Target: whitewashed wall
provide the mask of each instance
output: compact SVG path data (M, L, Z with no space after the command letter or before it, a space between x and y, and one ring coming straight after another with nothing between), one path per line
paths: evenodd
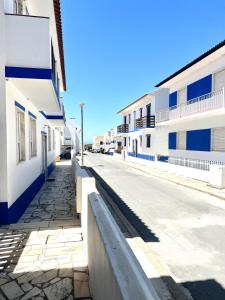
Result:
M23 16L7 15L5 16L6 28L6 65L8 66L42 68L51 68L51 45L50 38L49 19L45 18L40 18Z
M10 82L9 80L6 85L6 92L7 114L7 139L8 157L7 161L8 167L8 197L10 205L22 194L41 173L42 169L41 135L41 131L47 131L45 125L49 125L47 121L32 104L32 103L25 98ZM16 135L15 100L19 103L26 108L25 117L25 125L26 147L26 161L18 163L17 164L16 142ZM29 121L28 110L32 113L37 117L37 156L30 159L29 154ZM48 166L55 160L55 151L53 151L53 134L51 139L52 143L52 151L48 152Z

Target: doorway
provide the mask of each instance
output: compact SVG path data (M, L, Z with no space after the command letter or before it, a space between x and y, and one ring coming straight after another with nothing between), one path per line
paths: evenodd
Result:
M151 115L151 104L148 104L146 107L146 113L147 117L150 117Z
M42 173L44 176L46 182L46 180L48 175L47 162L47 135L42 133Z
M138 141L139 140L135 139L135 157L137 157L138 151Z

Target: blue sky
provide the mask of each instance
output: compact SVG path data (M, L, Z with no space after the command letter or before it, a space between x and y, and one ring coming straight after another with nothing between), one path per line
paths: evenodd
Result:
M117 111L140 96L154 89L154 85L225 38L225 0L219 0L140 0L62 0L62 14L67 85L68 90L63 96L67 119L69 123L70 117L75 117L78 128L80 123L80 114L79 105L81 101L85 102L85 124L84 129L85 142L91 142L93 135L99 135L121 123L120 117L116 115Z

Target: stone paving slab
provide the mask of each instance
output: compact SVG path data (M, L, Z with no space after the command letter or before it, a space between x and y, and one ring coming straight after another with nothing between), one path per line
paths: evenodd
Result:
M88 283L88 271L86 257L84 256L82 231L80 225L80 220L76 218L75 209L75 201L74 186L71 174L71 166L58 163L57 167L50 177L55 180L45 184L25 212L18 223L0 227L0 300L26 300L31 299L48 300L75 299L79 297L90 299L90 295Z

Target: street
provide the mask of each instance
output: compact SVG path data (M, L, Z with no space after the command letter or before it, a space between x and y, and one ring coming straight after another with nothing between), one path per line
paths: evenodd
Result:
M194 299L225 299L225 206L225 202L217 198L191 189L180 186L152 176L131 167L120 161L106 155L88 153L85 157L85 164L90 167L93 168L127 206L127 210L133 211L130 216L140 220L137 222L134 220L133 224L138 233L167 266L178 282L183 284L191 293ZM140 223L145 232L142 237L140 230Z

